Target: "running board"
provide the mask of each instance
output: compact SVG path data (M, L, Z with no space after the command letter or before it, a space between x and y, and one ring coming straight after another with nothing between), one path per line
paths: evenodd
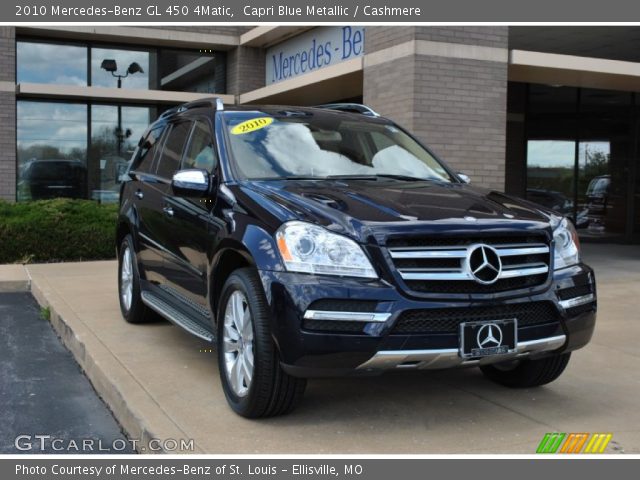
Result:
M154 294L148 291L141 291L141 298L144 304L168 320L192 334L200 338L210 342L214 342L214 336L202 326Z

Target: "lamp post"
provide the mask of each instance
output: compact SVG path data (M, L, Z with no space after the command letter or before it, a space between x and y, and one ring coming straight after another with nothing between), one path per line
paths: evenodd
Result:
M117 87L119 90L122 86L122 80L130 75L137 73L144 73L143 68L136 62L132 62L127 69L126 74L117 74L117 63L115 59L104 59L101 64L101 68L108 72L110 72L112 76L117 78ZM116 133L118 148L118 155L120 155L123 141L124 139L124 134L122 128L122 109L121 104L117 106L118 123Z

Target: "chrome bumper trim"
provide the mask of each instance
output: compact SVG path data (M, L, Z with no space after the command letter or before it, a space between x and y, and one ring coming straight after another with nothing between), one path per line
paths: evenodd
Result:
M595 296L593 293L581 296L559 301L560 306L565 309L566 309L586 304L595 301Z
M308 310L304 314L304 318L308 319L324 321L339 321L372 322L386 322L391 317L392 313L359 312L339 311Z
M458 349L414 350L382 351L378 352L371 358L356 369L361 370L421 369L443 369L455 367L474 366L483 365L521 358L536 353L549 352L564 346L566 339L565 335L551 337L517 343L517 352L508 354L485 357L478 359L467 359L460 357Z

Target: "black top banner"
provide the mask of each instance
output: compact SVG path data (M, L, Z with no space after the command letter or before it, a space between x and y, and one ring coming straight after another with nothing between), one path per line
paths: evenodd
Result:
M497 22L517 23L522 22L636 22L640 20L640 4L626 0L611 0L607 2L584 0L580 2L564 0L333 0L284 1L270 0L125 0L18 0L0 4L0 22L7 23L62 22L173 23L227 23L254 24L271 22L284 23L370 23Z

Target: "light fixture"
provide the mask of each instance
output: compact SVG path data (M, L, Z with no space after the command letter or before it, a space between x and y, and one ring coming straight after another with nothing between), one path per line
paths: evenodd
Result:
M101 68L107 71L112 73L117 71L117 64L115 60L113 59L104 59L101 64Z

